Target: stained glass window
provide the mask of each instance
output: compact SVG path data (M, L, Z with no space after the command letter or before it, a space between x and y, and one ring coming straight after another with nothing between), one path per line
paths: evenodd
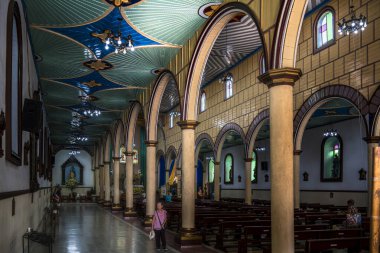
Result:
M233 179L234 175L233 166L233 158L232 154L227 154L225 158L224 169L224 183L227 184L233 184Z
M337 136L333 136L325 137L322 143L322 174L322 181L342 181L342 156L343 158L342 150L343 152L342 146L342 142L341 138L338 134Z
M200 111L203 112L206 110L206 93L203 91L201 95L200 107Z
M213 183L214 181L214 175L215 171L214 166L215 166L213 158L212 160L211 158L208 165L209 177L209 183Z
M174 126L174 114L170 113L169 116L169 128L173 128Z
M226 77L225 78L225 87L226 97L225 95L226 99L227 99L233 96L233 78L232 74L228 73Z
M334 40L334 13L330 10L326 10L319 18L317 24L316 30L317 44L317 48L320 48L325 45Z
M257 155L255 151L254 150L252 154L251 171L251 182L256 183L257 181Z

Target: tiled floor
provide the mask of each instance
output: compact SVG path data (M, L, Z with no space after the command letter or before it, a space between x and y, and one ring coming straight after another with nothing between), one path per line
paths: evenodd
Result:
M61 208L59 222L56 232L56 237L53 249L54 253L134 253L156 252L155 248L154 241L149 240L147 234L118 218L95 204L63 204ZM169 252L178 252L169 248Z

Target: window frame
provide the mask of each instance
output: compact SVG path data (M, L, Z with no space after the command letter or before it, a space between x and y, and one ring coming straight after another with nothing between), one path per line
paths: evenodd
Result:
M315 54L327 48L336 43L336 29L335 25L336 21L336 13L334 8L330 6L326 6L320 10L314 21L313 26L313 54ZM326 12L330 12L332 13L333 25L333 39L325 44L318 48L318 24L320 19Z
M320 181L323 182L342 182L343 180L343 160L344 156L343 141L340 135L338 134L335 136L327 136L323 138L321 145L321 153L320 158L321 156L320 173ZM325 178L324 175L325 168L324 167L324 147L326 143L326 141L330 138L337 138L340 144L340 174L338 178Z
M226 154L224 161L224 184L234 184L234 158L232 154L233 153L230 153ZM226 182L226 161L228 156L231 156L232 163L231 167L232 175L231 180L230 182Z
M214 183L215 181L215 163L214 159L210 159L210 162L209 160L207 168L208 172L208 182L210 183ZM211 161L214 165L214 177L212 181L210 181L210 167Z
M205 91L203 89L201 92L200 98L199 109L200 107L199 112L201 113L206 111L207 109L207 96ZM202 99L204 95L205 102L204 103L204 107L202 111Z
M267 69L265 56L264 52L263 52L260 57L259 60L259 74L261 75L267 72ZM263 71L264 69L265 67L265 71Z
M169 124L169 129L175 128L174 127L174 114L170 113L169 114L169 122L168 126Z
M19 5L13 0L11 0L8 5L7 22L6 54L6 76L5 91L6 99L5 97L6 117L6 160L18 166L21 166L22 156L22 117L21 119L22 111L22 95L23 73L23 46L21 17ZM12 59L13 47L13 24L14 20L16 24L18 48L18 63L17 104L18 104L17 113L12 107L12 94L13 68L12 70L13 63ZM14 129L12 125L12 116L15 112L18 119L17 126L18 124L17 135L18 133L17 149L16 153L12 148L13 140L12 136Z
M251 183L257 184L258 164L258 154L256 150L253 150L252 154L251 169L251 174L252 172L252 166L253 158L253 154L255 154L256 161L255 166L255 171L254 169L255 175L255 180L252 180L252 173L251 176Z
M234 78L232 74L233 73L228 72L230 73L227 73L227 76L231 77L231 83L232 81L231 87L232 85L231 90L231 96L227 97L227 80L224 81L224 99L227 100L233 97L234 95L233 88L234 88L233 84L234 86Z

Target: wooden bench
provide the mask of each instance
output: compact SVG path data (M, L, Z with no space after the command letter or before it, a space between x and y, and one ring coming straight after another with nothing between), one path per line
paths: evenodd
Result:
M306 242L305 249L305 253L320 253L318 252L334 249L347 249L351 250L348 252L360 252L360 250L368 250L369 248L369 238L367 237L356 237L354 238L339 238L327 239L307 240Z

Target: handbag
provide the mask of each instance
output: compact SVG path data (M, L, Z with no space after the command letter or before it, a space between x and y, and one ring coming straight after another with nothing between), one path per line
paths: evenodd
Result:
M152 231L150 231L149 235L149 239L152 240L155 238L155 233L152 229Z
M156 214L160 224L162 230L166 230L165 229L162 225L161 221L157 212L156 210L155 212Z

